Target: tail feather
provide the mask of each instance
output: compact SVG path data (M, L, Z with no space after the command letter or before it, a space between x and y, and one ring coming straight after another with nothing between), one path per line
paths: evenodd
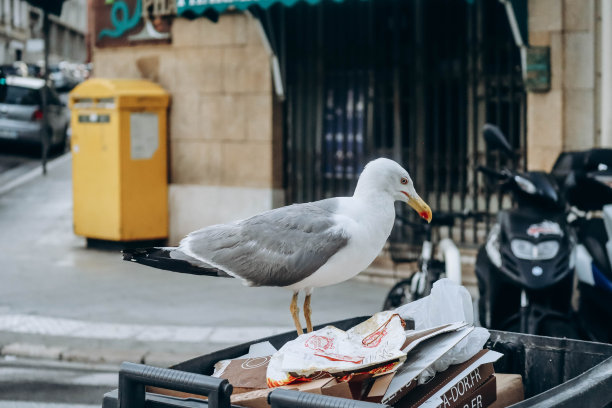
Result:
M122 250L123 260L135 262L152 267L165 270L182 273L207 276L228 277L232 277L219 269L181 253L174 248L150 247L152 248L126 249Z

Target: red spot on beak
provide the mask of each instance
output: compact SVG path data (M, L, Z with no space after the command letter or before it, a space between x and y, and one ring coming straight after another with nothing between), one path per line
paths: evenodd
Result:
M429 214L425 211L423 211L419 213L420 217L426 220L428 220L429 216Z

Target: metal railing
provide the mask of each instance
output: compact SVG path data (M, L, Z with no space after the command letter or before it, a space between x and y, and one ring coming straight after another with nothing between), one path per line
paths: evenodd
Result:
M383 156L395 159L408 169L420 194L428 201L434 211L486 211L492 213L510 203L496 193L476 171L477 164L497 165L498 157L487 156L480 132L484 123L495 123L503 130L518 153L524 153L526 98L521 76L519 50L514 44L503 6L498 1L484 0L467 1L453 0L379 0L337 3L326 0L314 7L301 2L292 7L273 7L267 11L268 29L274 31L287 91L284 107L284 185L287 203L310 201L332 196L351 194L363 165L370 159ZM477 223L463 222L442 232L464 243L474 244L482 241L491 223L490 219ZM397 224L392 239L412 241L411 230Z

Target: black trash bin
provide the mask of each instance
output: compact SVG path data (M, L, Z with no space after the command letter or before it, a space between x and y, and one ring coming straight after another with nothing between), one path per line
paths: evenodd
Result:
M495 365L495 372L520 374L523 378L526 400L512 406L517 408L534 407L602 407L612 402L612 345L607 344L529 335L492 330L487 347L505 355ZM193 407L229 408L232 386L225 380L211 377L216 361L238 357L247 353L251 344L267 340L277 349L296 336L295 332L288 332L225 349L180 363L168 369L128 363L122 365L119 375L119 388L104 395L102 408L181 407ZM339 407L353 408L386 407L383 405L278 389L269 394L272 407L315 408ZM145 392L146 385L209 396L209 400L175 398ZM329 324L347 330L370 317L359 317Z

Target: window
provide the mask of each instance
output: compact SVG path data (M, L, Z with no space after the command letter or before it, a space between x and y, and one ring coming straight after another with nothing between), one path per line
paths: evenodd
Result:
M6 96L2 103L10 104L23 105L41 105L41 95L39 90L30 88L9 85L7 88Z

